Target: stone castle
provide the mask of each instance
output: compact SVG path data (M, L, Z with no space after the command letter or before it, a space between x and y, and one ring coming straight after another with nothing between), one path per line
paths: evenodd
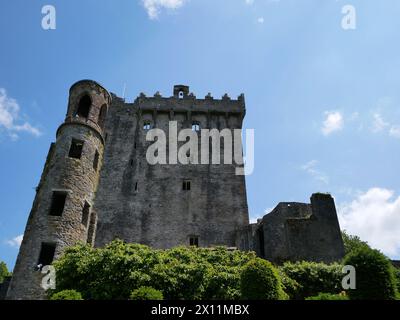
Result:
M246 195L245 176L235 174L235 164L187 164L150 165L146 160L146 150L150 144L146 139L146 133L151 128L159 128L167 132L169 121L177 121L178 129L189 128L197 132L204 128L227 129L240 129L246 112L244 95L240 95L236 101L226 96L216 100L209 94L203 99L197 99L187 86L179 85L174 87L173 96L166 98L157 93L151 98L142 94L132 103L128 103L107 91L104 87L91 80L81 80L70 88L67 114L64 123L57 129L56 142L51 144L27 224L17 260L7 294L7 299L39 299L45 297L40 282L43 276L40 271L41 267L49 264L62 253L63 249L81 242L100 247L117 238L130 242L142 243L157 248L167 248L180 245L192 245L206 247L221 245L242 250L253 250L260 256L277 263L288 260L307 260L331 262L340 259L344 253L340 230L333 198L327 194L312 194L311 204L295 203L280 203L272 212L250 225Z

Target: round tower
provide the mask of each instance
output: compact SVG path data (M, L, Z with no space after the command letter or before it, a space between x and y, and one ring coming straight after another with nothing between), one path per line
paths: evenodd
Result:
M111 96L105 88L92 80L83 80L74 84L70 89L67 115L64 123L57 129L56 142L51 145L42 176L36 191L36 195L26 228L7 296L8 299L38 299L45 298L45 291L42 287L43 273L43 267L51 264L53 260L61 254L64 248L80 243L86 243L93 244L96 230L97 216L92 210L94 197L98 184L104 149L104 141L103 130L108 110L111 103Z

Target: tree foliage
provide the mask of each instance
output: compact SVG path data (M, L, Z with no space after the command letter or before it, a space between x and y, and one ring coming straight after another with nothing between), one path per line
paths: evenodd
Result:
M163 296L162 292L151 287L141 287L132 291L130 298L133 300L163 300Z
M2 261L0 261L0 285L5 279L5 278L9 277L11 274L8 270L7 265Z
M53 294L50 296L50 300L83 300L82 297L81 293L78 292L74 290L64 290Z
M321 293L316 296L309 297L304 300L349 300L348 296L347 295L342 293L338 294L322 293Z
M342 237L345 250L345 255L347 255L361 248L370 248L370 247L367 242L361 240L358 236L354 236L349 234L344 230L343 232L342 230Z

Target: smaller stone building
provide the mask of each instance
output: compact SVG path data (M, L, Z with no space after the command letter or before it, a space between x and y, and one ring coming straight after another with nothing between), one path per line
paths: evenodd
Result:
M291 202L280 202L270 213L266 215L255 224L250 224L241 235L239 233L239 242L242 248L256 251L258 255L268 260L278 263L286 261L297 261L301 260L314 261L333 262L341 259L344 255L344 248L335 206L334 199L328 194L317 193L312 195L310 204Z

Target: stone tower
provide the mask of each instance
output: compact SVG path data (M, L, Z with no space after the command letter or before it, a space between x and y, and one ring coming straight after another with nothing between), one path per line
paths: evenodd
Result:
M37 299L43 297L44 291L40 285L42 277L41 267L50 264L61 253L64 248L80 242L94 243L97 219L96 213L92 210L94 197L98 184L104 151L104 142L103 129L108 109L111 103L111 97L108 91L94 81L84 80L76 83L71 87L69 96L68 109L65 122L57 129L56 142L51 145L41 179L36 191L36 196L28 220L20 250L7 295L7 299Z
M245 111L244 95L232 100L226 95L220 99L214 99L210 94L203 98L198 98L184 85L175 85L172 96L163 97L159 92L149 97L142 94L131 104L115 96L106 121L105 129L107 137L102 170L94 208L98 215L98 224L95 245L101 247L116 238L122 239L128 242L145 244L157 248L168 248L180 245L196 245L205 247L216 245L237 246L236 240L237 232L249 223L245 182L245 177L235 174L236 164L217 164L171 163L168 158L174 151L171 145L167 145L167 164L149 164L146 158L146 151L153 142L146 141L147 132L153 128L161 129L166 135L167 143L172 135L169 125L175 123L178 134L183 129L190 129L200 138L203 129L229 130L241 129ZM221 149L224 144L228 147L228 140L221 139ZM178 142L179 149L185 142Z

